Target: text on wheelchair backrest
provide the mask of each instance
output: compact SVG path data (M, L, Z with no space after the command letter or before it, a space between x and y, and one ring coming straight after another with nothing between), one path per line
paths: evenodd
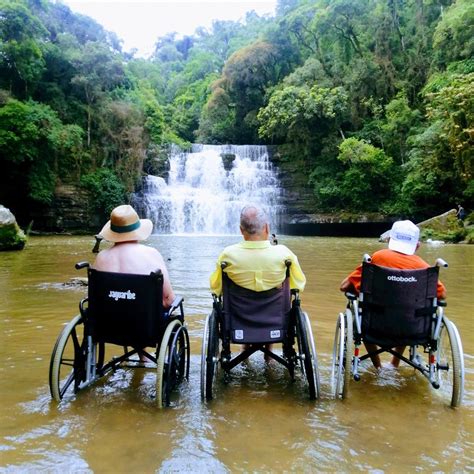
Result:
M417 280L414 276L406 277L391 275L389 276L387 276L387 280L392 281L406 283L417 282Z
M135 300L136 296L137 295L129 290L125 292L115 291L111 290L108 296L108 297L114 299L116 302L120 299Z

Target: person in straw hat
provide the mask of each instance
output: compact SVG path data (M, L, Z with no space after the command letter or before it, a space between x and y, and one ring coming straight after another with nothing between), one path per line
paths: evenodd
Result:
M100 231L99 236L114 244L111 248L101 251L98 255L93 266L96 270L119 273L142 274L146 275L160 268L163 275L163 305L165 309L169 307L175 298L165 263L160 253L154 248L140 244L139 242L147 239L152 232L153 224L149 219L141 219L131 205L121 205L112 210L110 219Z
M371 258L371 262L376 265L389 268L402 269L421 269L428 268L429 264L420 257L415 254L420 245L419 239L420 231L418 227L412 222L408 220L396 221L391 228L388 248L379 250L374 253ZM340 283L340 290L344 292L350 291L358 295L361 283L362 265L360 265ZM438 280L437 293L438 299L446 299L446 289L442 282ZM381 369L382 365L378 354L371 356L372 362L377 369ZM400 360L397 356L393 356L391 361L387 367L391 368L399 366ZM377 345L365 343L368 352L375 352L377 349ZM405 347L396 347L396 352L403 354Z

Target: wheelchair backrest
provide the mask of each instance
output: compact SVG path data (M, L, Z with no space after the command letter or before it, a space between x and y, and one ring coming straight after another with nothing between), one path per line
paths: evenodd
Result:
M163 276L160 270L147 275L141 275L104 272L89 268L88 273L89 280L87 317L90 322L91 330L95 341L135 347L153 346L158 343L164 323L162 300L163 286Z
M223 270L222 274L223 284L223 330L233 343L243 344L248 343L265 343L280 342L284 340L287 332L291 305L291 298L288 275L280 287L260 292L253 291L236 285Z
M364 261L362 268L361 294L362 334L366 342L372 342L381 345L409 345L426 343L430 340L432 316L435 311L434 302L437 293L438 267L433 267L417 270L402 270L378 266Z

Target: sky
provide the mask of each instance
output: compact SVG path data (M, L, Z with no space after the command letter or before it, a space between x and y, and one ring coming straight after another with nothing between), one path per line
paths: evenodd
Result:
M198 26L210 28L213 19L236 21L245 17L246 12L254 10L260 15L269 14L274 16L276 0L217 0L211 1L191 0L61 0L75 12L86 15L94 19L107 30L115 32L123 41L123 50L128 51L137 48L137 55L145 57L152 53L154 44L157 38L171 32L177 32L180 36L193 33Z

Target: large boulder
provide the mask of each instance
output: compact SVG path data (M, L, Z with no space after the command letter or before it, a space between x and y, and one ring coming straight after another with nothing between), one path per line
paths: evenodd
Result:
M0 251L7 250L20 250L24 248L27 239L23 231L19 227L14 216L9 209L0 204Z

